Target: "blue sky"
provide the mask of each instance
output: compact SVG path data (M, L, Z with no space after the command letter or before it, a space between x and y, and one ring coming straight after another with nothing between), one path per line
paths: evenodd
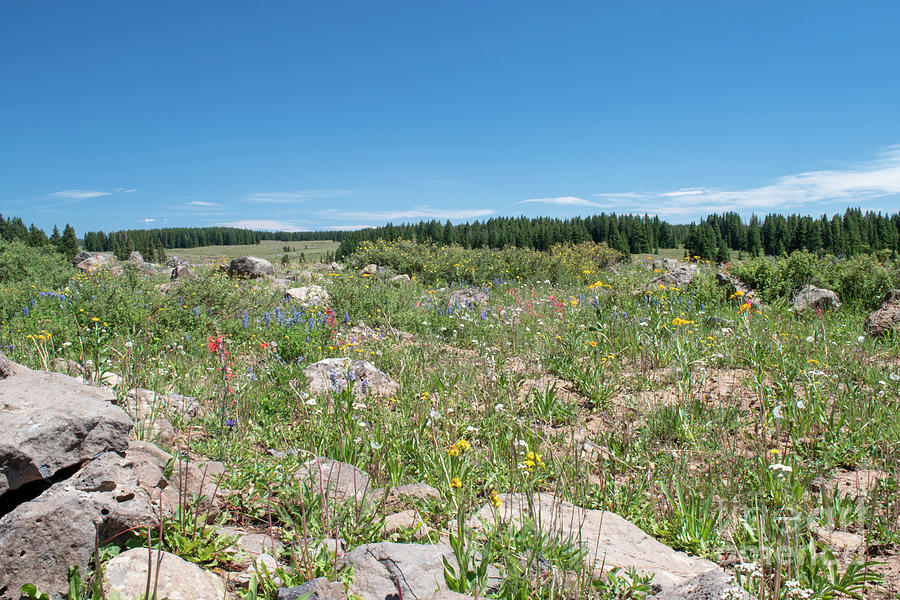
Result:
M119 2L10 0L0 4L0 212L47 228L70 221L78 230L231 224L256 228L297 229L348 228L430 218L458 221L501 215L570 216L607 211L657 214L673 222L688 222L711 211L832 213L848 206L900 211L900 2L532 2L528 1L380 2Z

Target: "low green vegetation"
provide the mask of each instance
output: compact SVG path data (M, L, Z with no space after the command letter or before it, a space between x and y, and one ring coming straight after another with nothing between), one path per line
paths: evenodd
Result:
M801 251L777 260L760 258L730 264L728 271L758 290L768 305L760 311L733 300L715 283L716 266L702 262L689 287L645 287L662 269L593 243L561 244L544 251L525 249L472 250L405 241L364 241L346 258L347 270L313 274L332 296L328 308L300 308L265 280L233 280L209 266L166 295L154 288L170 276L128 268L117 278L101 272L75 274L53 254L0 242L0 351L32 368L46 368L58 357L119 375L118 395L135 386L196 396L206 408L201 418L178 420L175 447L227 463L225 487L234 491L219 522L271 528L285 544L280 579L302 582L311 576L352 577L335 571L333 557L294 551L301 539L343 538L349 546L388 539L410 541L411 531L385 533L383 518L351 504L328 507L292 474L312 454L348 462L369 473L375 487L422 481L439 489L443 498L416 502L428 528L449 537L459 566L447 565L447 582L460 591L484 590L487 562L499 569L501 584L488 595L498 598L641 598L653 588L649 578L627 567L594 574L579 543L547 535L530 522L471 530L465 517L511 493L549 492L580 507L613 511L673 548L710 559L734 571L753 598L889 598L898 581L884 563L896 560L900 538L900 418L900 346L896 337L870 338L862 322L887 289L900 287L897 254L867 255L841 260ZM350 388L325 395L309 394L302 368L330 356L367 360L399 382L399 392L389 397L354 397ZM184 514L165 526L167 547L206 567L229 570L228 541ZM809 282L834 288L846 303L839 311L789 311L790 290ZM274 598L272 579L261 573L246 594ZM472 304L447 301L463 285L481 294ZM834 542L833 532L853 535L861 546L845 551ZM365 276L356 269L371 262L387 268L385 276ZM315 242L271 242L273 252L288 244L296 255ZM564 578L565 585L537 577L537 564ZM834 486L837 480L873 482L866 490ZM385 333L367 337L349 332L362 323ZM212 257L196 249L176 255L205 260ZM388 280L400 272L413 277L405 286ZM302 265L290 264L283 274L295 276ZM137 544L157 534L141 531ZM317 252L335 249L318 241Z

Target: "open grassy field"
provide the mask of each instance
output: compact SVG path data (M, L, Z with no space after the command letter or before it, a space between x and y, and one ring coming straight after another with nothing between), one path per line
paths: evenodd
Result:
M177 456L224 462L218 513L210 522L166 517L159 535L144 527L103 547L102 561L127 547L152 543L230 579L230 598L274 598L276 587L320 576L342 582L350 593L367 597L363 563L347 569L346 556L367 544L416 544L421 557L444 551L448 563L435 562L439 584L472 596L513 600L571 598L618 600L648 597L703 570L723 570L755 599L897 598L900 591L900 347L895 336L873 337L862 324L890 287L900 287L898 264L862 257L839 262L806 253L732 266L728 272L754 281L764 305L716 284L716 265L692 265L684 284L674 285L658 265L615 263L611 252L588 245L559 247L552 252L437 249L402 243L362 245L343 271L303 274L296 285L320 285L328 294L327 306L300 305L266 280L239 280L202 267L166 295L154 286L168 280L168 272L78 275L36 259L18 282L7 281L0 296L0 343L10 358L38 369L65 358L89 376L112 371L120 380L114 390L125 408L127 389L142 388L197 397L201 410L194 416L161 407L155 418L171 421L175 437L159 444ZM276 569L256 572L249 590L232 581L244 569L233 549L235 533L262 533L277 541ZM843 295L841 309L792 310L789 291L814 277ZM310 471L328 458L353 475L336 496ZM265 254L256 246L168 253L194 258ZM404 501L388 491L405 483L431 486ZM386 276L362 275L357 269L371 262L387 267ZM399 272L412 276L404 285L388 280ZM572 518L558 523L547 516L559 510ZM133 435L155 440L149 426ZM270 261L283 244L269 242Z
M286 242L274 240L263 240L259 244L219 246L208 246L192 248L175 248L167 250L167 257L177 256L185 259L193 263L213 262L219 259L229 259L249 255L256 256L268 260L274 264L280 262L285 254L285 245L291 250L287 253L294 262L300 262L300 252L304 255L307 262L317 262L327 253L336 251L340 243L328 240L324 241Z

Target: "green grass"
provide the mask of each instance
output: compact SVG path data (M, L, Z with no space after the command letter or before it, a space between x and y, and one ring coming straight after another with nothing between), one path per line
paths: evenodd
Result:
M293 262L299 262L302 252L307 262L318 262L327 253L336 251L339 246L338 242L327 240L321 241L285 242L274 240L263 240L259 244L245 245L209 246L190 248L174 248L166 251L168 257L178 256L194 263L204 263L250 255L268 260L274 264L281 261L285 253L283 247L287 246L291 249L288 253Z
M597 268L595 248L566 248L551 257L513 250L498 252L452 250L423 256L412 243L377 247L379 264L415 267L418 276L404 287L348 270L322 276L334 313L298 311L265 281L236 281L203 266L173 294L159 294L153 287L168 278L129 269L122 276L72 275L66 284L9 281L0 286L0 346L13 359L38 369L62 357L124 378L118 394L137 386L196 396L207 411L200 418L172 415L180 441L195 453L227 463L225 487L233 491L221 524L276 530L288 547L299 538L341 537L351 546L384 540L410 541L412 532L384 533L381 515L349 505L325 507L315 491L292 477L304 457L314 454L354 464L373 478L373 487L420 482L436 486L442 498L417 501L416 508L429 527L451 538L466 568L452 574L455 587L471 591L483 575L481 556L497 562L504 584L493 596L510 600L551 595L530 573L529 556L572 574L563 598L639 598L649 589L645 578L624 568L596 580L580 548L525 526L479 532L458 525L498 493L544 491L583 507L615 511L667 545L737 569L753 598L794 600L793 583L821 599L864 593L866 598L890 598L897 579L879 583L869 559L896 556L900 535L898 479L900 472L900 346L895 339L871 339L863 329L866 307L850 301L838 312L795 314L779 296L764 313L750 312L715 286L715 266L703 264L690 287L633 294L655 275L637 263L616 265L615 272ZM399 382L399 391L388 398L354 398L349 390L310 396L302 368L329 357L364 358ZM815 491L812 481L862 469L889 474L860 499ZM302 557L283 553L283 582L319 575L340 578L330 557ZM482 274L490 280L477 282L489 297L483 306L447 308L447 285ZM224 542L212 536L178 549L174 533L169 542L188 559L229 569ZM862 537L866 548L838 559L816 528L829 527ZM402 342L389 335L361 339L349 330L360 323L405 331L413 338ZM192 249L193 257L267 256L260 247L222 247L223 254ZM899 286L897 263L886 263L878 274ZM223 352L209 352L208 337L224 335ZM45 268L42 260L22 256L32 270ZM267 242L274 264L283 243ZM264 584L259 594L270 598L275 587ZM358 255L350 261L364 265L372 255Z

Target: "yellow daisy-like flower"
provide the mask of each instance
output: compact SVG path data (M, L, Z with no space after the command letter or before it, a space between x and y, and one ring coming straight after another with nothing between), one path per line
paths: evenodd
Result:
M92 317L91 320L93 322L99 322L100 320L100 319L96 317Z
M470 449L471 445L465 438L459 440L456 444L457 447L462 451L466 451Z
M457 489L462 487L462 483L460 479L458 477L454 477L451 481L450 485L451 487L452 488Z
M447 451L448 455L452 457L456 457L460 455L460 450L458 446L455 444L449 447Z
M498 508L502 505L502 501L499 496L499 494L495 489L490 493L489 498L491 503L494 508Z

